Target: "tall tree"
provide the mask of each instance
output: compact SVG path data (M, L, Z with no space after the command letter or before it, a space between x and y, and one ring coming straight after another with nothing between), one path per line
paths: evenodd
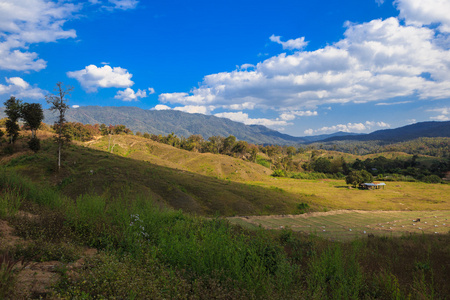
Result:
M14 144L14 143L17 138L19 134L20 129L18 124L18 120L21 116L21 113L22 101L12 96L5 103L4 101L5 108L5 112L8 117L6 121L6 127L7 135L10 139L10 143Z
M50 110L59 114L58 119L55 123L55 127L57 131L57 135L56 140L58 144L58 169L60 169L61 163L61 151L64 144L70 140L64 131L64 125L66 121L65 116L66 113L69 108L69 105L67 105L68 100L67 98L70 94L74 87L69 86L65 86L62 82L58 82L54 90L55 94L50 94L46 95L46 99L47 103L51 105Z
M41 123L44 118L43 111L41 104L35 103L24 103L22 106L21 112L21 116L25 123L30 129L32 133L31 139L36 138L36 130L40 127Z

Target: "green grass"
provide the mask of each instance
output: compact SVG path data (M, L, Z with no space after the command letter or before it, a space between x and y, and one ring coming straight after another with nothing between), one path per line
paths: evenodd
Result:
M419 208L429 201L433 208L449 204L437 197L431 203L427 198L447 191L439 186L428 195L424 185L401 185L392 190L364 191L342 189L339 181L327 180L312 181L268 178L249 184L224 180L110 154L97 150L71 146L65 152L63 170L55 171L53 147L44 143L48 151L14 157L0 172L0 187L2 191L13 191L13 197L6 196L3 207L10 207L3 216L29 244L12 250L17 255L45 260L56 259L64 264L58 271L62 278L53 289L55 297L71 299L107 299L111 298L134 299L211 299L215 298L236 299L443 299L450 294L448 262L450 258L450 234L427 234L428 229L413 235L384 234L385 226L406 224L410 219L421 218L420 226L426 223L432 228L446 228L442 221L449 213L424 211L383 213L375 212L338 214L327 216L305 214L294 218L260 217L267 222L260 227L250 217L237 220L244 226L235 226L221 218L205 218L169 208L183 206L195 213L230 215L237 212L280 213L309 208L336 207L349 196L348 206L356 206L356 200L348 195L373 195L360 200L360 204L371 207L384 207L394 203L389 193L401 192L414 199L406 204ZM74 278L65 266L79 257L87 246L99 249L99 254L87 260ZM366 227L374 232L384 232L370 239L356 232ZM15 209L25 210L40 217L27 219L23 214L14 214ZM410 192L420 188L424 191L422 201ZM286 227L282 230L263 230L265 226L272 228ZM381 198L387 198L384 202L370 205ZM117 145L117 152L127 148Z

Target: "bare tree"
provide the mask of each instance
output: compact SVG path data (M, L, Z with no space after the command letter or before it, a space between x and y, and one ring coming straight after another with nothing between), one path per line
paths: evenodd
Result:
M67 98L70 94L73 89L73 86L64 86L63 82L58 82L54 90L56 94L49 94L45 96L47 103L51 105L50 110L59 113L58 119L55 123L55 127L57 132L56 140L58 144L58 170L60 169L61 163L61 152L63 145L69 141L69 137L65 134L64 129L64 125L66 121L65 116L67 110L69 109L69 105L67 105L68 100Z

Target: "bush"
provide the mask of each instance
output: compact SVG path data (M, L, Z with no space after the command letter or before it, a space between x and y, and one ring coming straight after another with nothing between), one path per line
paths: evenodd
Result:
M29 142L28 140L28 145L31 150L35 152L35 153L39 151L41 147L40 144L40 140L36 137L32 138Z
M441 178L439 176L435 175L430 175L423 177L422 181L428 183L441 183Z
M276 177L286 177L287 175L285 171L280 169L278 169L274 171L271 175L271 176Z

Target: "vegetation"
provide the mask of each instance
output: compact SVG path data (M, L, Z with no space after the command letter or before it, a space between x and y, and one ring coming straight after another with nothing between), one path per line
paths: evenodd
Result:
M308 299L315 297L337 299L370 299L398 297L416 299L425 297L444 298L450 291L446 277L448 271L445 263L450 257L447 245L450 241L448 235L431 236L417 235L399 237L376 237L344 242L334 242L321 239L313 235L307 236L285 229L276 233L260 229L249 231L220 219L206 219L171 210L157 208L150 199L131 197L125 193L111 201L100 196L84 195L72 201L50 188L39 186L4 168L0 174L0 184L3 190L15 190L24 200L20 208L41 216L38 220L9 214L8 218L20 236L26 237L32 245L25 249L10 249L13 257L22 256L27 259L40 255L43 260L59 260L65 264L75 261L82 247L95 247L100 250L99 254L85 260L85 267L78 269L75 277L64 267L59 268L60 279L53 288L53 295L58 297L91 299L119 297L124 298L182 299L187 298L209 299L218 297L235 298ZM62 252L50 255L49 244L44 240L61 245ZM308 205L300 205L303 210Z
M6 127L7 135L9 138L9 143L14 144L19 134L20 129L18 123L18 121L21 115L21 107L22 105L21 100L16 99L13 96L4 103L5 105L5 112L8 117L6 121Z
M66 112L69 108L68 103L67 105L68 100L67 98L70 94L74 87L65 87L62 82L57 82L55 90L55 94L50 94L46 96L47 103L51 105L50 110L58 113L58 118L54 126L57 132L56 141L58 145L58 170L61 166L61 154L62 148L64 144L70 141L70 137L66 134L65 127L66 120L65 116Z
M384 190L365 191L345 188L343 179L328 179L356 170L362 174L373 158L352 161L351 157L309 148L296 151L278 146L257 147L254 164L244 153L250 146L229 137L224 148L220 148L220 139L216 139L212 150L233 153L229 155L202 153L200 139L195 136L187 142L192 151L180 149L140 136L132 136L119 127L117 135L110 127L93 125L92 130L108 128L104 137L88 142L89 148L76 143L67 146L62 157L60 173L55 166L56 145L43 138L40 153L24 152L25 137L18 136L16 155L3 154L0 175L0 219L9 223L26 243L11 248L1 242L0 253L10 253L13 260L60 261L56 269L59 279L43 297L94 299L110 298L195 299L227 298L234 299L293 299L329 298L333 299L444 298L450 293L450 287L447 281L450 238L439 216L438 234L402 234L400 230L392 235L349 235L337 241L329 239L339 235L330 229L348 226L348 222L364 218L344 216L341 221L320 219L310 220L311 230L297 230L294 218L289 217L290 223L271 221L273 231L247 223L251 217L242 218L239 227L218 216L246 215L301 214L332 209L397 210L449 210L449 184L430 185L420 182L393 183ZM267 164L284 176L290 176L288 169L292 167L312 166L311 172L297 172L297 176L311 176L310 180L268 176L273 172L260 164ZM383 231L375 225L387 221L380 215L366 214L374 219L368 224L372 231ZM74 267L86 248L98 249L98 254L82 259L82 267ZM10 276L8 287L21 283L18 270ZM433 161L417 156L414 163L432 165ZM168 135L168 142L178 145L175 135ZM431 216L419 215L432 226ZM398 161L412 163L412 157L408 156ZM403 223L412 228L411 215ZM326 235L319 231L320 226L327 226ZM82 132L84 126L72 126ZM396 158L386 158L389 163ZM319 173L325 169L330 173Z

